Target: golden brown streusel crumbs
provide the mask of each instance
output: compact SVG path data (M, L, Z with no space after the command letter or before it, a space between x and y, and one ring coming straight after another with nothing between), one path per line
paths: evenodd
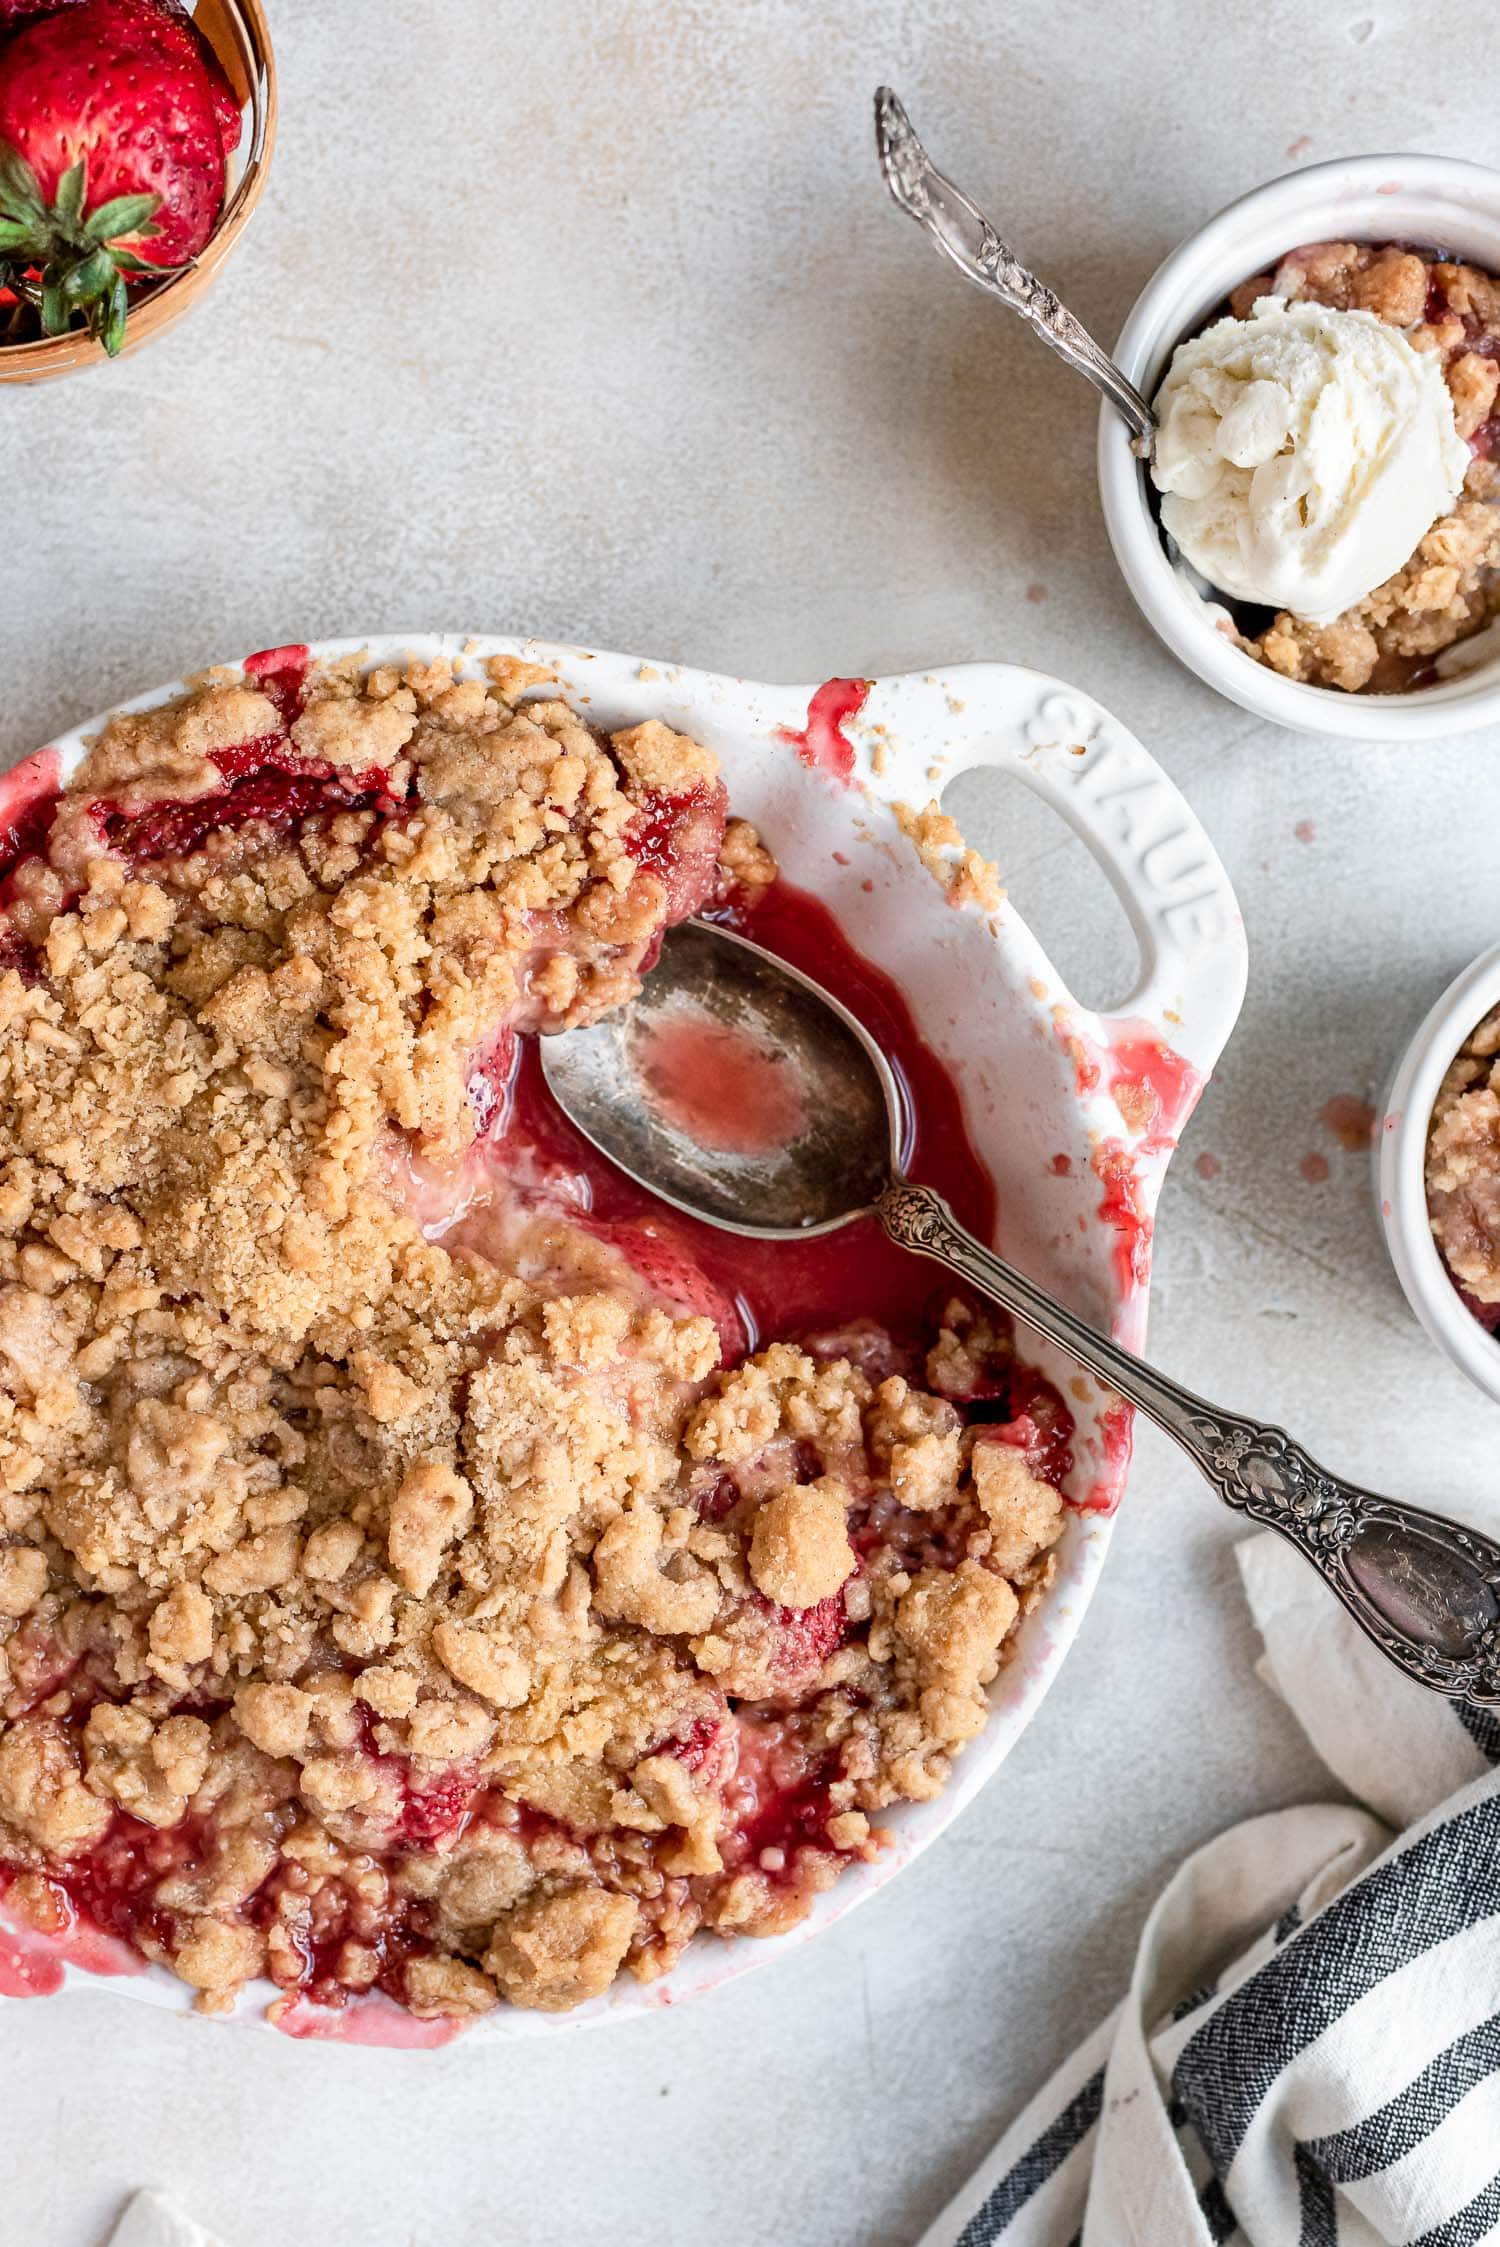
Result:
M892 806L898 825L912 843L924 865L954 905L974 904L986 912L998 912L1005 895L996 865L965 844L956 822L933 800L919 811L904 802Z
M1426 1163L1427 1202L1432 1230L1452 1277L1480 1306L1500 1305L1500 1057L1500 1009L1494 1010L1479 1023L1443 1075L1429 1127Z
M578 2004L629 1971L662 1973L698 1928L768 1934L792 1923L845 1863L876 1851L868 1813L939 1790L953 1755L979 1728L1009 1630L1048 1579L1063 1510L1022 1447L965 1426L962 1398L1003 1394L1009 1338L955 1302L935 1322L925 1380L776 1341L728 1369L710 1318L675 1315L570 1205L516 1186L480 1257L456 1227L504 1033L586 1022L630 995L661 929L723 884L753 894L776 875L755 830L731 820L712 757L658 724L603 741L526 665L467 680L444 665L319 670L296 699L218 675L173 707L111 722L57 806L45 851L13 869L0 989L0 1873L10 1909L49 1925L66 1903L99 1909L220 2010L255 1975L330 2003L378 1986L421 2015Z
M1495 414L1500 378L1500 281L1476 268L1422 256L1400 246L1329 242L1294 251L1276 269L1241 284L1231 295L1230 310L1243 319L1265 294L1369 312L1403 330L1416 348L1439 354L1459 435L1479 445L1455 509L1436 521L1404 568L1332 622L1318 626L1281 611L1261 634L1238 638L1243 650L1290 679L1351 692L1398 692L1422 683L1439 653L1478 632L1500 613L1500 473L1490 455L1500 430Z

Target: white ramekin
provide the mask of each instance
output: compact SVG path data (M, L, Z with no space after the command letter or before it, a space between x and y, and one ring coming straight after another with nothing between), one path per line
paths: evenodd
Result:
M1500 1339L1490 1334L1465 1307L1447 1271L1430 1227L1425 1188L1425 1146L1433 1105L1445 1071L1476 1025L1500 1002L1500 946L1492 946L1451 983L1428 1012L1397 1064L1383 1102L1373 1148L1374 1189L1381 1225L1398 1279L1416 1316L1432 1340L1490 1397L1500 1402Z
M1114 357L1139 389L1152 396L1174 347L1243 280L1274 266L1285 253L1303 244L1332 239L1394 241L1444 249L1500 274L1500 174L1480 164L1429 155L1393 153L1333 160L1279 178L1233 202L1168 257L1141 293L1122 331ZM1401 695L1373 696L1295 683L1255 662L1217 631L1207 610L1174 574L1148 500L1146 469L1133 452L1124 422L1106 405L1101 413L1097 469L1106 524L1121 571L1146 619L1168 648L1205 682L1247 710L1297 731L1377 741L1425 738L1465 731L1500 718L1500 655L1426 689Z

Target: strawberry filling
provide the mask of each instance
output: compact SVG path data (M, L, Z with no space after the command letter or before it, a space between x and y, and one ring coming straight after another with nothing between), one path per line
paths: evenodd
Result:
M195 798L157 803L137 813L103 801L93 807L102 840L137 867L193 856L217 831L241 832L254 825L264 830L268 842L291 834L315 816L332 816L342 811L373 811L387 816L401 808L381 770L347 774L320 760L304 757L278 737L215 752L210 760L224 777L225 787Z
M205 1868L213 1854L208 1823L190 1817L172 1828L160 1829L118 1812L103 1839L84 1855L70 1861L55 1878L77 1911L100 1930L149 1953L171 1947L176 1937L176 1916L156 1902L156 1892L164 1881Z
M696 912L715 887L728 800L723 784L701 785L679 793L653 792L625 830L623 846L639 867L657 877L666 889L665 926L670 926Z
M737 1725L739 1752L735 1772L723 1791L727 1829L719 1844L727 1871L756 1868L776 1882L796 1882L800 1854L809 1850L832 1852L835 1846L828 1834L828 1822L835 1813L830 1791L839 1776L838 1757L829 1751L811 1748L801 1739L794 1720L741 1717Z

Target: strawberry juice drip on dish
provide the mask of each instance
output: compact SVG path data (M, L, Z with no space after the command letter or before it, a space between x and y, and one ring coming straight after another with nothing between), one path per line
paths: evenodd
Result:
M864 706L872 683L863 679L835 678L823 683L810 698L805 729L778 729L782 738L795 746L801 761L811 769L821 770L846 783L853 777L855 750L843 728Z
M1204 1079L1188 1060L1163 1043L1147 1022L1118 1022L1109 1044L1098 1045L1066 1017L1057 1020L1057 1035L1073 1061L1077 1090L1082 1099L1102 1089L1112 1096L1123 1119L1138 1136L1131 1145L1115 1136L1096 1144L1088 1160L1104 1191L1097 1214L1115 1234L1114 1262L1121 1293L1127 1300L1145 1286L1149 1278L1153 1223L1145 1202L1137 1158L1165 1156L1176 1146L1178 1133L1201 1093ZM1052 1161L1055 1175L1069 1176L1072 1160L1063 1154Z
M34 754L0 776L0 868L7 872L20 860L40 852L51 824L52 812L60 787L60 757L56 748L46 748Z

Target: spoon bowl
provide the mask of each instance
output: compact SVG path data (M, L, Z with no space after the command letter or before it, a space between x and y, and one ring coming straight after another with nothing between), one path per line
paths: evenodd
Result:
M588 1139L639 1184L678 1210L742 1234L777 1239L804 1238L829 1231L873 1210L901 1164L909 1132L904 1091L889 1064L855 1018L814 982L754 943L727 930L690 920L667 932L658 961L633 1004L591 1026L540 1042L543 1073L556 1099Z

